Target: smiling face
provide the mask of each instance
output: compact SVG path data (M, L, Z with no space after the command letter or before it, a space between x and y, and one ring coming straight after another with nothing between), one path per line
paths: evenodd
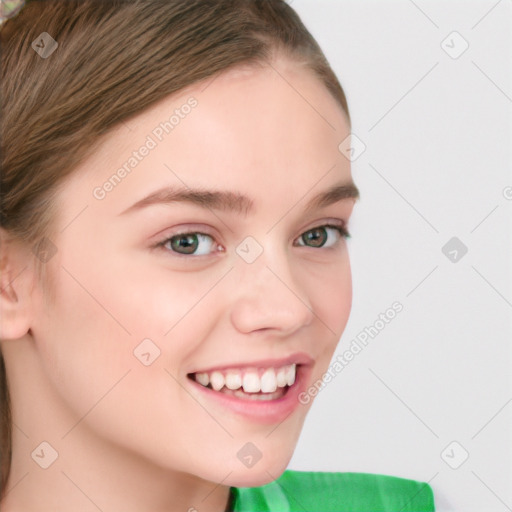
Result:
M47 264L54 277L52 301L45 300L45 290L34 291L32 331L45 401L60 429L56 440L64 460L80 437L93 444L100 438L105 458L109 449L127 451L160 467L228 485L257 486L279 476L289 462L310 405L301 404L297 396L324 374L348 319L352 298L350 264L342 226L348 222L355 201L349 162L337 148L349 134L349 126L338 104L311 71L282 58L271 66L233 70L174 95L114 130L59 190L56 236L51 239L58 250Z

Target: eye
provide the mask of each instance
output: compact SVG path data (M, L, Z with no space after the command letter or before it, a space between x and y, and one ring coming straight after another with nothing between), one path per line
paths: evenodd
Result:
M214 240L212 236L203 233L195 232L188 233L180 233L169 238L158 244L158 245L174 252L176 252L182 255L194 255L198 256L207 255L209 250L211 249L214 244Z
M303 242L300 246L305 246L315 248L326 248L334 246L340 238L349 238L350 234L343 225L326 224L324 225L315 227L307 231L299 237L299 240ZM329 234L333 234L334 234L329 242Z
M167 250L182 256L204 256L210 254L216 243L213 237L205 233L197 232L184 232L173 235L156 244L156 247L162 247ZM296 245L314 248L328 248L336 245L340 238L349 238L350 235L343 225L325 224L311 229L303 233L298 239L302 242ZM331 236L329 241L329 234Z

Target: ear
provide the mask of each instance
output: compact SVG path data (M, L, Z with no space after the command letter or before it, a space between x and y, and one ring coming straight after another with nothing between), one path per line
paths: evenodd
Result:
M22 338L30 330L30 314L33 267L33 259L29 250L9 236L6 230L0 227L0 340L10 340Z

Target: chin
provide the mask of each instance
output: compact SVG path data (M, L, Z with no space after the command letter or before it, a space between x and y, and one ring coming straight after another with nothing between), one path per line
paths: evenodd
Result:
M235 470L224 483L233 487L255 487L267 484L279 478L286 469L291 458L292 454L291 453L286 457L282 457L278 460L272 461L264 461L264 459L259 460L255 465L249 468L240 467Z

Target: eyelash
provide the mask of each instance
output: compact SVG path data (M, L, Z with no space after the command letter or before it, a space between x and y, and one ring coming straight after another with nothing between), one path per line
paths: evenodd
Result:
M173 253L174 256L188 258L197 258L201 256L209 256L207 255L182 254L167 248L165 246L175 238L180 236L193 235L200 235L209 237L214 241L214 237L208 233L204 233L199 231L183 231L181 232L174 233L161 241L155 244L154 248L162 248L169 252ZM328 223L313 227L302 233L299 237L299 239L304 235L312 231L323 228L330 228L336 230L343 240L352 237L345 226L345 223L338 224L332 223ZM333 247L315 247L304 245L300 245L300 247L308 247L312 249L330 249Z

